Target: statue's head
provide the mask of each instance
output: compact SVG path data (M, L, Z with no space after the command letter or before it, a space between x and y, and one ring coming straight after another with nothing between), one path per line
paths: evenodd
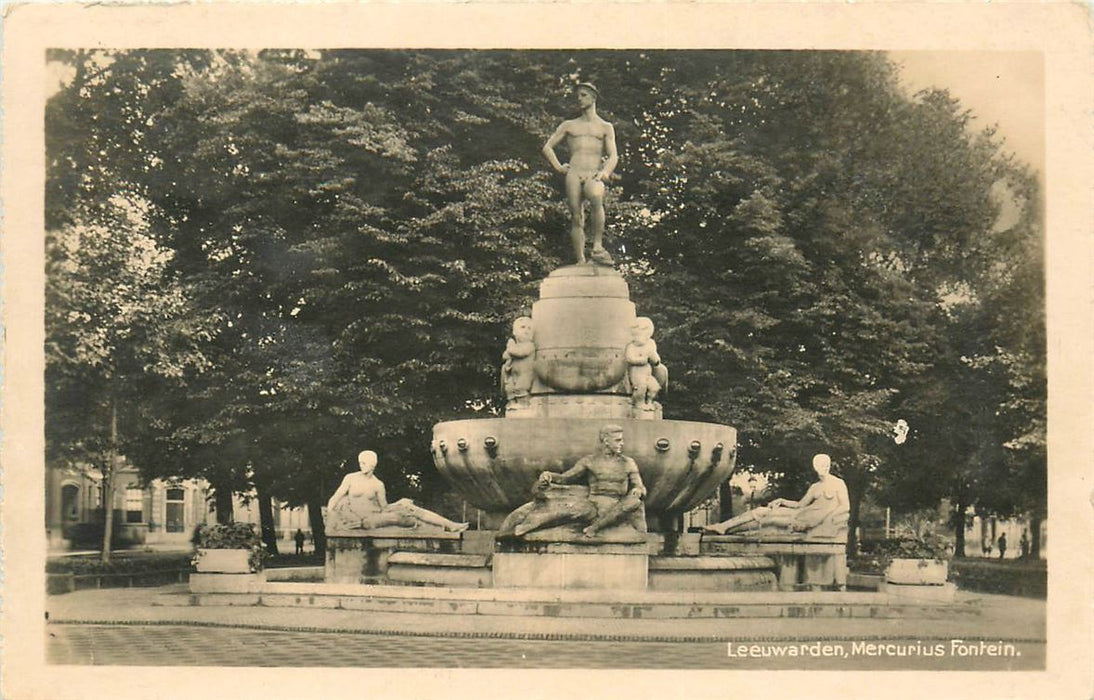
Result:
M631 326L632 339L637 342L645 342L652 338L654 331L654 325L652 320L647 317L638 317Z
M602 426L599 432L599 439L602 445L609 451L615 454L621 454L623 447L623 428L616 424L607 424Z
M586 82L578 82L575 87L574 94L580 106L584 107L587 101L591 104L595 104L599 96L599 91L592 83Z
M814 469L818 475L824 475L829 473L831 466L831 458L826 454L821 453L814 456L812 463Z
M512 332L513 338L519 342L530 342L533 338L533 330L532 319L528 317L520 317L514 320L512 327Z
M358 462L361 473L371 474L375 469L378 462L378 456L374 451L366 450L359 453L358 458Z

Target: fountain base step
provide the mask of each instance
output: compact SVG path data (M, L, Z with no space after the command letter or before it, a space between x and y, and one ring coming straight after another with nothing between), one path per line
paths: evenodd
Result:
M886 619L951 619L957 616L977 616L982 612L977 604L918 599L876 592L738 592L627 590L464 589L348 584L278 583L255 583L248 592L226 593L192 593L170 601L170 605L291 607L337 609L349 611L447 615L627 619L803 618Z

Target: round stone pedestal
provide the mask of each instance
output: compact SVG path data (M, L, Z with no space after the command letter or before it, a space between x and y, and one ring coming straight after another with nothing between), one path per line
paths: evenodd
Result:
M630 330L636 317L634 304L630 300L627 284L615 269L591 265L575 265L556 269L540 285L540 299L531 307L536 355L534 364L535 378L532 388L532 394L556 392L589 393L615 390L621 392L627 368L623 351L631 339Z

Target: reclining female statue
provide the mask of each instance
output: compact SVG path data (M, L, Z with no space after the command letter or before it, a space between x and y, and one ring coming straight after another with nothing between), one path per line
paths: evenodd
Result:
M703 531L719 534L754 533L761 530L804 533L807 538L846 539L849 510L849 499L847 489L843 480L830 473L831 459L827 454L817 454L813 459L813 467L818 476L818 481L811 486L801 500L795 501L779 498L767 505L753 509L741 515L717 524L706 526Z
M385 527L417 527L422 524L453 532L461 532L469 527L469 523L457 523L429 510L417 506L409 499L405 498L390 504L386 501L386 490L384 484L373 474L379 460L375 452L367 450L358 454L359 471L346 476L327 504L326 529L330 531L362 529L375 529Z

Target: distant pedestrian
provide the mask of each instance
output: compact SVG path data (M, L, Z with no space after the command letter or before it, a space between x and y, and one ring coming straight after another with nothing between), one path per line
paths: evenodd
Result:
M304 550L305 535L302 530L298 528L296 532L294 537L296 548L296 554L303 554Z
M1005 556L1007 546L1007 542L1005 532L999 536L998 540L999 558L1003 559Z
M1028 557L1029 553L1029 548L1030 544L1027 530L1023 532L1020 539L1020 558L1024 559Z
M982 538L982 555L985 557L990 557L992 553L993 549L992 542L990 536L986 535Z

